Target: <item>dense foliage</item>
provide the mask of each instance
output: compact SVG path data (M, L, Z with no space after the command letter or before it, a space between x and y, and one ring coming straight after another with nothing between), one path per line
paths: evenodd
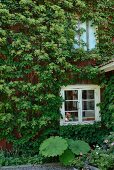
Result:
M62 100L59 94L61 86L77 82L78 78L85 79L83 78L94 80L98 72L98 68L90 65L86 67L79 68L75 63L88 60L96 60L96 62L101 62L112 57L113 53L112 37L114 33L113 24L113 0L67 0L62 1L60 0L44 0L40 1L28 0L19 0L15 1L11 0L2 0L0 3L0 26L1 24L0 33L0 76L1 76L0 83L0 139L6 138L9 142L13 142L14 146L22 151L26 145L26 150L31 148L33 152L47 136L58 134L60 113L59 109L61 105ZM79 17L83 21L88 19L93 21L93 24L98 26L97 35L98 43L96 47L93 51L85 51L83 49L75 49L73 48L75 29Z
M75 141L71 139L66 139L67 145L68 143L68 148L63 152L62 146L61 144L57 146L57 150L60 151L60 149L63 153L59 157L59 159L53 155L50 156L49 149L51 152L51 148L47 148L51 144L48 141L51 139L53 139L53 137L50 138L45 140L41 145L45 142L46 145L45 146L47 145L47 147L45 150L46 156L44 153L44 149L43 151L43 155L45 156L40 155L36 155L32 156L31 154L24 155L24 154L20 156L16 151L8 153L10 152L1 151L0 154L0 166L14 165L31 164L35 164L35 165L44 163L49 162L54 162L59 161L66 166L72 166L78 169L91 169L90 166L91 165L97 167L101 170L113 170L114 164L114 132L111 132L109 136L107 136L101 145L101 146L96 145L95 149L90 151L89 152L90 149L88 144L82 141L78 140ZM63 138L57 136L55 139L56 139L56 142L61 140L61 138L63 142ZM75 142L79 144L80 142L84 144L82 146L82 144L76 147ZM73 144L72 145L73 152L70 150L71 146L69 145ZM52 145L52 149L54 152L54 145ZM79 149L81 152L80 154L76 154L79 153ZM40 151L43 149L41 146ZM61 152L58 152L58 156L60 153ZM49 158L44 158L47 157L49 156ZM49 159L51 158L53 158L54 159ZM48 154L46 153L49 153L49 155ZM86 149L86 153L85 151Z
M109 136L107 136L103 142L102 147L97 146L95 150L91 152L91 153L88 158L89 164L91 164L97 167L101 170L113 170L114 166L114 132L111 132Z
M34 164L41 164L45 162L44 158L40 155L33 155L35 156L29 155L21 155L21 156L16 153L8 153L4 151L0 151L0 166L6 166L21 165L25 165L29 164L27 165Z
M112 75L112 77L111 75L109 79L108 77L107 84L106 82L104 88L105 88L102 98L103 96L103 102L100 104L101 108L101 115L103 124L109 128L109 127L112 128L113 128L112 130L114 131L114 75Z
M76 139L80 139L85 141L92 145L99 144L101 144L104 139L104 135L105 137L108 133L109 135L110 129L111 128L102 127L102 123L97 123L93 125L73 125L75 126L69 125L60 127L60 135L66 138L71 138L75 140Z

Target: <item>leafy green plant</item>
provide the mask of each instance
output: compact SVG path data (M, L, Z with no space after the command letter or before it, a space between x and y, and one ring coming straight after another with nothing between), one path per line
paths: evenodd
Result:
M60 135L64 138L69 138L75 140L80 140L78 139L85 141L91 145L99 144L100 146L104 140L105 136L109 134L110 132L110 128L104 127L102 127L102 123L100 122L98 123L96 123L92 125L88 124L89 125L75 125L71 126L73 125L61 126L60 129Z
M91 154L89 156L89 163L93 165L98 167L99 169L104 170L113 170L114 164L114 132L110 132L110 135L106 136L104 140L104 141L101 146L96 146L95 150L91 152Z
M0 165L4 164L5 160L5 156L3 151L1 151L0 154Z
M104 141L102 147L103 150L104 148L104 151L108 152L106 153L110 153L114 154L114 132L110 132L110 135L107 136Z
M90 150L90 145L89 147L88 143L85 142L80 140L75 140L77 141L69 140L71 141L67 143L69 143L69 148L74 154L78 155L83 154L87 154Z
M84 157L76 157L72 163L72 166L78 169L81 169L82 170L85 165L85 159L82 158Z
M95 150L90 156L89 160L89 164L90 164L97 167L101 170L110 170L108 169L113 170L114 164L114 155L112 154L110 154L99 152Z
M61 137L57 136L55 137L51 137L45 140L41 145L39 149L40 150L40 154L41 154L46 157L50 157L50 156L54 157L55 156L62 155L67 148L68 146L67 141Z
M0 166L5 166L18 165L33 164L43 164L41 163L45 162L43 157L40 155L33 155L35 156L29 155L17 155L11 154L7 152L3 151L1 151L0 154Z
M79 156L85 154L86 154L90 151L90 147L89 146L86 142L79 140L75 141L71 139L64 139L61 137L57 136L55 137L51 137L45 140L41 145L39 149L40 150L40 154L41 154L45 157L50 157L59 156L59 158L60 162L64 165L71 165L74 160L75 160L75 156Z
M66 166L72 164L73 160L74 162L75 157L74 153L70 150L66 149L68 150L65 150L63 154L59 157L60 162L64 165Z
M106 137L105 138L106 141L107 139L110 144L114 142L114 132L110 132L110 134Z
M102 95L103 100L102 101L100 105L101 118L102 122L104 125L105 126L108 128L113 129L114 132L113 126L114 128L114 77L113 75L106 81L108 82L104 83L105 90L104 91Z

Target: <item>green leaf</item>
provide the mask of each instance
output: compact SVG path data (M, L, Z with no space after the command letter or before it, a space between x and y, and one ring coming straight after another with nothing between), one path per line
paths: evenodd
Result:
M45 140L40 146L39 151L40 149L40 154L46 157L51 157L51 156L53 157L58 155L62 155L67 148L68 146L67 141L61 137L57 136L55 137L51 137Z
M69 141L69 147L74 154L78 155L82 154L86 154L88 151L89 153L90 147L91 146L87 145L89 144L83 141L79 140L73 141L72 139L70 143L70 139Z
M73 152L69 150L65 150L65 151L59 158L60 162L64 165L66 166L67 165L71 165L71 164L73 161L75 157L74 153Z

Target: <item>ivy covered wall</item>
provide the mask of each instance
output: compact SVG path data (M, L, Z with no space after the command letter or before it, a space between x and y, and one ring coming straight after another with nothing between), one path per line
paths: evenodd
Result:
M83 62L88 60L99 64L110 59L113 55L114 47L112 40L114 33L114 28L113 30L114 23L113 0L56 0L15 0L17 1L9 0L2 0L0 4L0 50L0 96L0 139L6 138L9 142L13 142L16 147L21 148L25 146L29 148L34 148L47 136L54 134L58 134L60 113L59 109L61 105L62 99L59 95L59 93L61 86L70 84L77 83L79 78L82 79L89 79L98 82L98 66L94 67L90 64L84 67L80 67L75 64ZM73 46L76 33L75 29L79 19L82 21L92 20L93 24L98 27L96 35L97 41L97 45L95 49L91 51L84 51L83 48L79 49L74 49Z

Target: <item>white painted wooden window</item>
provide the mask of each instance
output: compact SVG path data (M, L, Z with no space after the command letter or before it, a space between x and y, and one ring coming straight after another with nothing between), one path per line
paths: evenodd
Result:
M92 123L95 121L100 121L99 111L99 107L97 107L97 104L100 103L100 90L99 86L95 85L70 85L66 87L62 87L61 92L61 96L63 97L64 101L62 105L61 112L63 118L60 120L60 124L62 125L73 124L79 124Z
M74 48L80 48L80 47L85 49L86 50L91 50L95 48L96 44L96 35L95 37L96 31L96 27L92 25L92 21L87 21L83 23L80 21L79 20L78 25L76 29L76 33L77 31L75 38Z

